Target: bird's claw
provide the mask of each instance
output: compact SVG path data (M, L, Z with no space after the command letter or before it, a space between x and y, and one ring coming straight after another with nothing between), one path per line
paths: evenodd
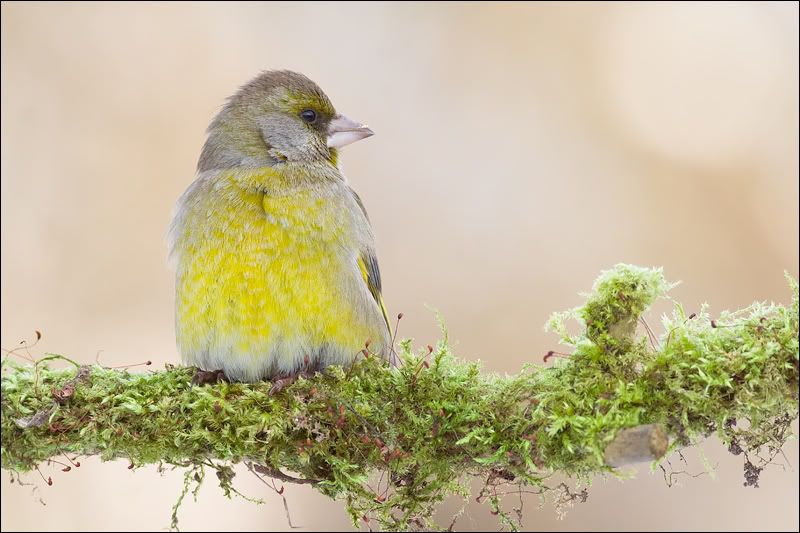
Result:
M273 380L269 393L270 396L277 394L297 380L297 375L285 377Z
M298 373L291 376L287 376L273 380L269 393L271 396L278 393L295 382L300 376L307 380L315 376L315 372L309 370Z
M221 381L229 381L223 370L216 370L208 371L197 369L197 370L191 381L191 384L200 386L208 384L215 384Z

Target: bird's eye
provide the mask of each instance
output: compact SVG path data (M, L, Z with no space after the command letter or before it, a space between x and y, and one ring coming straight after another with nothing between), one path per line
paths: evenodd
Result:
M301 118L308 123L313 123L317 119L317 115L316 112L310 109L306 109L301 112L300 115Z

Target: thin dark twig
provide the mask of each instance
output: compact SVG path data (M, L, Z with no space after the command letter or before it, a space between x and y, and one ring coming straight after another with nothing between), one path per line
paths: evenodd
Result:
M639 322L643 324L647 333L651 346L654 350L658 349L656 345L657 343L657 339L654 333L647 322L643 317L639 317Z
M293 525L291 518L290 512L288 507L288 503L283 493L284 491L282 487L279 491L275 485L273 479L272 484L268 483L256 472L255 467L261 465L255 465L252 463L246 463L248 470L263 483L268 487L275 491L282 499L288 524L291 529L294 529L298 527Z
M309 484L314 485L320 483L320 480L311 479L297 478L285 474L278 469L268 466L252 463L246 463L248 467L258 473L286 482L298 484Z

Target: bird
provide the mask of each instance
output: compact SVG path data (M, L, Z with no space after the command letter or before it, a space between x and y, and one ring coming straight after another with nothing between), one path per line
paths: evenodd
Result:
M169 257L175 268L175 325L177 346L184 364L198 368L198 375L240 382L272 381L280 385L335 364L350 365L361 354L375 354L397 366L397 357L392 347L392 330L384 300L373 231L363 202L347 181L340 166L340 148L374 134L368 126L338 113L322 89L304 74L286 70L263 71L230 96L209 125L197 165L195 179L178 199L168 231Z

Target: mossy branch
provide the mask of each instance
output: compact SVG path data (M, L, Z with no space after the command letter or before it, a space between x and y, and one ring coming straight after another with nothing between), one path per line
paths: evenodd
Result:
M754 485L762 465L754 465L748 457L764 446L776 453L791 435L789 426L798 414L798 285L789 278L794 297L790 307L762 303L712 320L704 308L687 316L677 303L658 340L640 315L671 287L658 270L619 265L601 276L584 306L552 317L550 325L572 349L570 354L547 353L556 360L552 366L527 365L517 376L503 377L481 373L478 363L458 361L451 353L446 340L415 354L408 341L401 343L402 369L389 368L377 358L367 356L349 369L334 367L310 380L301 379L278 394L270 395L270 383L191 385L194 369L178 367L142 374L90 365L56 370L45 361L23 365L4 361L2 381L2 467L15 473L36 469L40 463L65 453L127 459L133 466L169 464L187 468L186 495L191 479L202 479L204 468L214 468L221 485L230 495L234 463L245 462L252 471L281 480L311 483L324 494L344 500L353 521L376 519L388 529L427 528L436 505L451 493L469 495L468 480L480 476L486 483L477 499L488 501L505 525L515 526L509 515L502 511L499 486L510 483L532 486L536 493L545 493L549 474L559 472L585 480L633 461L659 459L667 449L687 446L715 432L734 454L745 453L747 482ZM564 320L575 318L584 331L570 336ZM585 497L559 485L561 501ZM636 336L638 323L647 335Z

